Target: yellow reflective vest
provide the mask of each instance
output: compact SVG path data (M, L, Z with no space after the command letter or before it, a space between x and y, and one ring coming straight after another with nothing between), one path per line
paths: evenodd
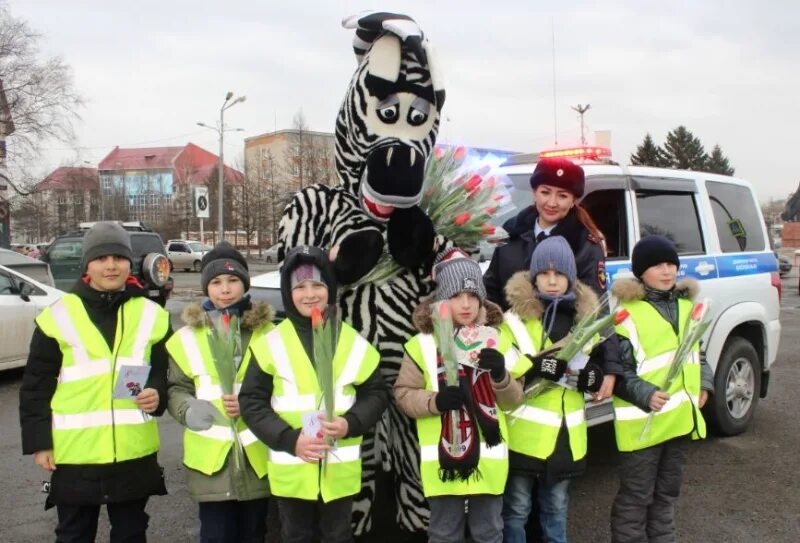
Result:
M140 458L158 452L159 438L155 419L141 410L133 399L113 399L113 394L120 367L124 365L150 365L151 347L165 337L169 326L169 314L157 304L143 297L131 298L118 309L114 346L111 350L102 334L94 325L77 295L68 293L44 310L36 319L36 323L45 335L56 340L62 353L62 361L57 388L51 402L54 458L56 464L103 464Z
M531 398L526 398L523 405L508 414L510 423L509 448L515 452L543 460L547 459L554 453L559 431L566 424L573 461L578 461L585 457L587 450L587 427L585 413L585 401L583 393L561 386L554 386L549 389ZM517 314L509 311L505 314L504 321L500 328L501 336L508 336L523 355L534 355L552 345L548 337L542 346L543 325L539 319L522 320ZM514 377L519 377L531 368L532 364L526 356L522 356L521 372ZM584 347L584 352L590 351L598 343L596 338Z
M270 400L273 410L294 429L303 428L302 415L317 412L322 408L322 396L314 366L309 358L290 319L285 319L271 331L250 343L252 353L261 370L273 377L273 392ZM361 436L337 439L335 448L329 451L325 463L308 463L290 453L269 449L268 469L271 493L275 496L317 501L319 497L325 502L357 494L361 488ZM342 322L333 361L335 387L334 412L342 416L356 402L356 387L366 381L378 367L379 352L346 323Z
M166 347L170 355L186 376L193 380L196 398L208 401L214 405L220 413L220 421L216 421L208 430L198 431L184 428L184 452L183 461L186 466L207 475L211 475L221 470L231 449L235 442L231 420L224 408L222 401L223 391L208 339L208 327L193 328L185 325L167 341ZM241 416L236 418L236 428L238 441L257 476L262 479L267 473L267 447L248 429ZM250 350L246 349L245 354L235 376L235 389L234 393L238 394L251 358ZM254 331L250 341L251 345L274 327L270 323ZM219 424L223 420L227 420L228 424Z
M441 432L441 417L437 415L416 419L418 441L420 448L420 472L424 495L430 497L447 495L462 496L482 494L498 495L503 494L508 473L508 448L505 441L489 448L481 434L478 469L480 477L471 477L467 480L442 481L439 475L440 466L438 450ZM435 337L430 334L418 334L409 340L404 346L406 353L417 365L424 376L425 390L438 392L437 356L438 346ZM506 370L513 376L521 371L518 366L522 361L518 354L509 342L500 337L498 343L497 350L505 355ZM509 434L505 416L502 410L497 409L497 416L501 434L505 440Z
M699 345L695 345L688 360L684 362L681 372L667 391L670 398L664 407L654 415L649 429L642 440L642 431L649 416L648 412L615 396L613 400L615 416L615 430L618 449L623 452L643 449L677 437L689 435L694 439L704 438L706 434L705 422L698 406L701 384ZM616 327L616 332L630 341L637 362L637 376L663 389L674 354L685 333L685 319L692 312L693 303L686 299L678 299L679 333L675 334L671 324L659 314L657 309L644 300L627 301L621 304L631 315Z

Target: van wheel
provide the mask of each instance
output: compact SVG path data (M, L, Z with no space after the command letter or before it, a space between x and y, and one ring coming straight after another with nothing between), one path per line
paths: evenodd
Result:
M193 262L193 269L194 271L199 273L201 270L201 261L197 260Z
M723 435L730 436L739 434L745 431L751 420L758 402L761 376L759 357L753 345L742 337L731 337L725 345L718 364L715 377L715 391L711 413L711 417L715 427Z

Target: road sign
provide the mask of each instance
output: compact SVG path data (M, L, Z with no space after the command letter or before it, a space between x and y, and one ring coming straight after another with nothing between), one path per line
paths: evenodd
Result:
M194 188L194 200L195 216L198 218L206 219L210 218L210 208L208 196L208 188L199 186Z

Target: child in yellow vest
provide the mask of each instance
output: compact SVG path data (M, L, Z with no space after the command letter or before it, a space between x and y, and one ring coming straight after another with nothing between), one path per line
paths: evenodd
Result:
M323 543L352 542L351 516L353 496L361 490L361 467L360 444L364 433L375 425L388 403L388 391L378 370L379 352L345 322L340 323L339 338L333 355L334 417L329 423L322 412L322 394L318 376L311 317L314 309L324 313L336 300L336 284L332 268L325 253L317 247L299 246L289 251L282 266L281 291L287 318L249 347L257 364L250 364L240 395L241 410L245 420L256 436L268 445L270 489L279 509L283 543L308 542L317 538Z
M266 446L257 440L241 419L237 393L251 359L248 346L273 328L271 307L263 302L252 302L247 294L250 283L247 261L233 246L223 240L204 256L201 262L201 287L208 298L202 305L190 304L184 309L183 318L186 325L174 334L166 345L171 356L169 378L169 411L176 420L185 426L183 446L189 493L199 505L200 542L228 541L264 542L269 491L267 476ZM230 360L219 360L213 337L216 326L228 328L233 347Z
M565 338L578 320L598 309L598 297L592 289L578 281L574 255L566 239L553 235L539 242L532 255L529 271L516 272L506 284L505 291L510 308L501 327L502 334L509 337L527 361L525 379L560 384L525 400L524 406L510 414L510 472L503 503L504 539L505 543L525 543L526 528L537 533L541 530L542 540L551 543L566 543L570 480L581 475L586 470L587 433L584 393L589 391L596 399L604 379L613 380L620 369L617 363L616 342L594 343L588 356L580 354L573 361L561 360L548 353L550 347ZM532 510L538 510L538 518L528 520ZM568 371L568 363L574 367Z
M675 350L684 337L686 319L691 314L698 287L696 280L688 278L675 284L680 262L673 243L662 236L648 236L638 242L632 251L632 269L636 279L619 279L612 285L612 292L631 316L616 327L620 342L623 377L615 386L615 433L620 455L620 488L612 506L611 521L612 541L619 543L651 541L675 542L674 506L679 496L689 440L704 438L706 431L701 410L713 388L713 375L697 344L669 390L662 390ZM643 432L649 416L654 413L648 431Z
M507 429L503 409L514 408L522 399L521 384L511 377L521 359L509 343L502 344L496 328L503 320L499 306L487 301L479 265L456 248L434 264L435 296L423 303L415 310L414 321L420 333L404 344L406 352L395 386L395 396L399 407L409 416L417 419L417 430L420 446L422 487L430 505L429 542L436 543L464 541L466 519L473 539L485 543L502 542L502 496L508 471ZM438 340L433 333L432 311L440 311L440 304L445 304L452 316L456 356L461 364L458 386L446 385ZM456 451L451 446L453 442L461 445ZM453 429L454 416L459 425Z

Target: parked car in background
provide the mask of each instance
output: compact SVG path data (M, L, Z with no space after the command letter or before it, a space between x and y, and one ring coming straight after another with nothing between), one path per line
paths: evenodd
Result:
M63 292L5 266L0 265L0 370L24 366L27 360L30 341L35 327L34 319L40 311L54 302L63 295Z
M278 243L263 251L263 258L265 262L270 263L278 263Z
M40 260L23 255L15 251L6 249L0 249L0 265L4 266L36 280L51 287L55 286L54 278L47 263Z
M199 241L187 240L168 240L166 248L167 255L173 269L178 268L187 271L192 270L196 272L200 272L202 258L210 249Z
M790 272L792 268L792 264L791 260L787 257L775 251L775 255L778 260L780 276L783 276Z
M162 239L157 232L135 230L130 232L131 242L134 258L131 272L148 291L148 298L164 306L173 288L173 278L169 275L170 267ZM56 287L65 291L71 291L76 281L82 276L83 270L81 264L83 240L86 230L85 229L58 236L52 243L47 253L42 257L43 261L49 263Z

